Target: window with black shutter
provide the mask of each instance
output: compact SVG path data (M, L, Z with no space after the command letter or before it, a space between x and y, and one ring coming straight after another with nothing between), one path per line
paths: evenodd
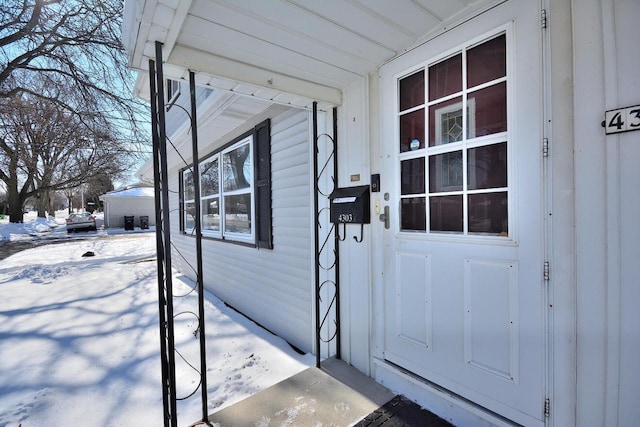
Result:
M273 249L272 229L271 188L270 121L266 120L248 132L216 151L204 157L200 163L199 173L201 185L200 193L202 234L205 237L254 245L260 248ZM187 167L180 173L181 231L186 234L193 234L194 221L192 217L195 205L193 190L192 167Z

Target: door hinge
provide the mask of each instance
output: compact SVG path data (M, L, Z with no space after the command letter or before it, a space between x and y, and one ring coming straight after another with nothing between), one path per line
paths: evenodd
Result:
M548 22L547 15L547 11L546 9L542 9L541 12L541 28L546 30Z
M542 149L543 158L544 157L548 157L549 153L549 142L548 138L543 138Z
M549 281L550 275L550 268L549 261L545 261L543 265L543 277L545 282Z
M547 418L550 416L550 399L548 398L546 398L544 402L544 417Z

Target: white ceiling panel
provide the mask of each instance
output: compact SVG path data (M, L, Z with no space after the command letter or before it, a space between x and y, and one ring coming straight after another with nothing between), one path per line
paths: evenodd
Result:
M466 8L476 3L482 3L474 0L448 0L444 1L432 0L415 0L417 4L421 6L426 11L438 17L442 22L450 18Z
M230 30L219 24L213 24L198 17L190 16L184 21L189 29L184 31L177 43L181 45L188 46L205 53L232 59L238 62L255 65L260 68L288 75L296 75L305 80L316 81L325 85L335 86L346 80L353 80L358 74L346 69L338 61L336 65L317 60L314 56L295 54L285 47L257 38Z
M385 24L400 28L413 41L441 23L440 19L427 11L410 0L398 0L394 1L384 0L356 0L361 6L370 9L372 13L376 13ZM404 2L403 7L398 7L400 2Z
M163 43L163 58L171 75L186 75L186 70L190 69L202 74L197 80L230 91L239 83L243 83L242 92L258 98L296 105L316 99L329 106L341 103L341 92L362 77L374 72L382 64L464 17L480 11L505 0L128 0L136 3L126 8L125 31L131 66L143 70L148 69L148 59L155 56L155 41Z
M360 3L353 4L342 0L326 0L322 1L304 0L290 0L290 1L313 14L350 32L374 43L392 52L396 52L415 40L418 36L402 29L402 25L390 25L390 22ZM395 4L400 5L400 1Z

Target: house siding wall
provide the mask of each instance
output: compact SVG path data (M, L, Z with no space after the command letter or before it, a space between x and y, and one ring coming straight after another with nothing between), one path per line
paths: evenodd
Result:
M640 265L638 261L640 229L637 219L640 214L640 170L637 165L640 154L640 131L606 135L601 125L605 111L640 104L640 79L637 72L640 62L634 42L640 35L638 23L640 4L633 0L591 0L572 2L574 72L573 76L574 98L575 207L576 253L577 391L576 426L636 426L640 415L640 369L637 362L640 351L640 317L637 310L640 300Z
M272 193L273 250L261 249L203 238L203 277L205 287L227 303L273 332L305 351L312 351L312 286L313 280L312 261L311 206L309 120L309 112L291 109L271 117ZM170 205L174 211L171 218L172 240L177 250L173 257L174 265L182 273L193 279L194 271L185 260L195 267L195 238L179 233L178 167L171 172Z

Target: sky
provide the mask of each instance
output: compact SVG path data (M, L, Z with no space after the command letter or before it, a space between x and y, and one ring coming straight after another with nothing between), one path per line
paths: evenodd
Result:
M0 261L0 427L63 426L162 426L162 400L159 344L155 232L114 230L68 234L64 225L64 213L59 213L56 218L36 219L34 214L26 214L24 224L9 224L6 219L0 219L0 237L4 240L18 241L55 239L57 244L45 244L20 252ZM227 307L208 291L205 296L207 359L208 409L210 413L228 406L295 374L314 364L314 356L297 354L288 344ZM198 366L199 343L195 333L197 323L192 315L183 314L176 317L176 347L189 362ZM194 283L183 276L174 275L174 294L182 296L175 299L175 312L197 311L197 295L193 290ZM176 369L178 397L190 394L199 383L199 374L177 357ZM191 398L178 404L178 425L189 425L201 419L200 390ZM91 251L94 256L81 256Z

